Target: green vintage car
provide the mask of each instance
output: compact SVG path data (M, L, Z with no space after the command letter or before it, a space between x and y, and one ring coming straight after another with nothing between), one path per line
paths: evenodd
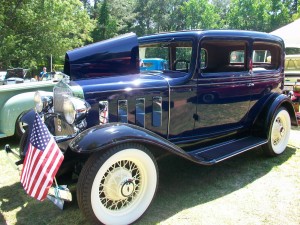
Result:
M53 86L61 79L68 79L68 77L63 77L66 76L59 73L54 75L54 79L47 81L24 82L24 83L13 84L1 85L0 88L0 138L16 135L17 137L21 137L24 132L24 129L27 125L20 122L19 123L19 119L22 114L28 110L34 107L34 103L33 98L34 98L34 94L37 90L48 91L53 91Z

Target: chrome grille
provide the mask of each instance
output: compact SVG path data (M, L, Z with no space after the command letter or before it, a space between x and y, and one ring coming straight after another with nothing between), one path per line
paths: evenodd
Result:
M63 113L63 109L64 99L66 96L73 96L73 95L72 91L68 85L63 82L59 82L54 88L54 112L59 113Z

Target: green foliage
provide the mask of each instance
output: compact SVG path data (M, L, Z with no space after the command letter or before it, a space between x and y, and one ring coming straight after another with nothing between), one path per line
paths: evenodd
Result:
M219 26L220 16L216 13L215 6L208 2L208 0L191 0L183 3L181 10L184 16L185 22L185 27L189 29L207 29L218 28Z
M222 29L226 28L263 31L270 32L289 23L300 17L300 5L298 0L121 0L13 0L9 1L0 0L0 69L5 69L9 67L20 67L40 69L41 65L49 65L49 57L53 56L54 64L63 64L64 55L67 50L90 43L106 39L129 32L134 32L139 36L161 32L191 29Z
M0 25L1 29L0 42L0 62L4 68L13 67L35 67L40 64L47 65L51 54L54 59L58 59L69 49L84 45L86 41L91 41L90 32L93 28L93 22L89 17L87 13L83 8L82 3L78 0L22 0L14 0L12 1L5 1L1 4L0 15Z
M260 31L270 32L282 26L291 22L291 12L288 7L292 4L291 0L282 1L274 0L231 0L227 21L230 28L239 29L255 30Z
M131 31L131 27L133 26L134 17L133 8L133 0L122 1L114 0L106 1L108 0L104 0L97 4L94 12L95 12L97 23L96 27L92 35L94 41L98 41L107 39L115 36L119 34L123 34Z

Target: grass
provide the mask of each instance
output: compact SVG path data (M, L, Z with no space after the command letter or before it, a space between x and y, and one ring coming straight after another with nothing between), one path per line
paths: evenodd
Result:
M295 225L300 225L300 139L300 130L293 130L289 146L284 154L278 157L272 158L265 157L259 148L210 167L199 166L180 158L172 156L163 159L158 163L160 171L160 182L158 190L153 202L142 218L136 224L140 225L149 224L171 224L232 225L251 225L280 225L284 224ZM65 205L63 212L47 200L39 202L26 195L19 182L19 173L12 168L4 156L5 152L0 151L0 224L16 224L20 225L24 224L79 225L89 224L87 220L83 217L78 208L76 200ZM0 140L0 148L3 149L6 143L10 143L13 147L17 149L17 140L10 138Z

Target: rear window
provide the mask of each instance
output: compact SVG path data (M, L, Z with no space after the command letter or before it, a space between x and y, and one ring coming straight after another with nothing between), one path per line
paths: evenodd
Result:
M253 47L253 53L252 57L253 67L253 71L264 71L275 70L279 69L279 68L281 64L281 47L275 44L264 42L254 42Z
M201 64L202 72L205 76L206 73L216 73L221 74L227 72L236 72L247 71L248 69L247 61L245 56L246 56L248 50L247 47L248 45L246 41L242 40L226 40L222 39L220 40L211 40L203 41L201 45Z

